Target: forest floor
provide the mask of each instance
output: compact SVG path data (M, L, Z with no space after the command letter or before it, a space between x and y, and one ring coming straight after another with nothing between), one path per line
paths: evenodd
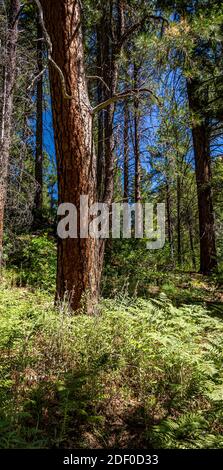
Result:
M215 280L210 281L208 278L196 273L192 273L188 275L186 280L181 280L179 273L176 273L175 281L164 286L148 286L148 293L153 297L155 297L164 291L169 297L175 305L179 306L185 304L198 304L206 306L210 313L223 315L223 284Z
M162 286L148 285L149 299L122 297L115 300L101 300L101 314L94 318L83 315L71 316L66 303L55 310L53 303L53 296L37 288L18 287L11 282L7 274L0 286L0 312L1 316L0 335L0 448L81 448L85 447L96 448L223 448L223 369L223 291L219 283L194 274L188 275L181 282L179 272L173 281Z

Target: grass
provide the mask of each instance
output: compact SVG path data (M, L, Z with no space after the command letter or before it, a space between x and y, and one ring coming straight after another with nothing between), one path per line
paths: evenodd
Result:
M175 306L170 299L172 291L165 287L152 299L132 299L123 293L115 300L102 300L98 317L92 318L83 315L71 316L65 304L58 310L54 309L52 295L36 289L13 287L6 278L0 289L0 312L1 316L0 335L0 448L102 448L120 447L143 448L223 448L223 413L222 409L223 393L223 321L220 315L215 316L206 303Z

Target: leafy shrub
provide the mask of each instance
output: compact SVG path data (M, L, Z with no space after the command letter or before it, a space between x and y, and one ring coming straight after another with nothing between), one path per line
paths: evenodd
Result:
M20 237L17 250L10 256L10 266L16 269L17 276L17 283L21 285L37 287L49 291L55 291L56 265L56 242L46 234L45 235L35 236L26 236Z

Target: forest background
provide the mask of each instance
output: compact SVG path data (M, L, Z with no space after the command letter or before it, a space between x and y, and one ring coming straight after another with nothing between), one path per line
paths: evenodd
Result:
M105 0L46 0L36 1L2 0L0 4L0 44L1 54L0 77L0 206L1 314L0 339L1 355L0 378L0 447L112 447L191 448L222 447L223 415L222 335L223 217L222 205L223 191L223 90L222 79L223 49L223 5L220 1ZM166 243L164 249L147 251L147 239L112 240L62 239L57 237L57 206L62 203L74 203L79 212L79 197L87 193L90 202L162 203L166 204Z

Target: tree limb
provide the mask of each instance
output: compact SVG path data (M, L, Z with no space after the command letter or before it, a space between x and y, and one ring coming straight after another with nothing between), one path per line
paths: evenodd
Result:
M107 84L103 79L102 77L95 75L89 75L91 76L86 76L86 78L90 80L90 79L94 80L98 80L101 81L108 91L110 92L110 89Z
M22 4L19 11L18 12L16 16L12 25L13 28L15 24L18 20L25 6L25 4Z
M32 88L33 88L36 81L39 80L39 79L45 72L47 70L47 66L45 66L40 73L36 76L34 78L28 88L28 91L32 90Z
M99 104L95 107L92 110L92 114L95 114L106 108L112 104L126 99L132 96L134 96L143 93L147 93L154 97L161 106L161 103L159 99L150 89L146 88L140 88L138 89L133 89L127 90L121 93L116 94L111 97L105 101Z
M66 83L64 75L61 69L56 63L53 59L52 56L53 48L51 40L45 25L44 21L43 10L41 4L39 0L33 0L36 4L39 11L40 19L40 21L43 31L48 50L48 60L57 71L60 77L62 87L62 91L64 99L70 100L74 98L72 96L68 94L66 87Z
M165 23L169 24L168 20L161 16L149 15L150 16L146 16L140 21L131 26L121 37L119 42L119 46L122 46L128 39L132 34L140 28L149 20L151 20L162 21L163 25Z

